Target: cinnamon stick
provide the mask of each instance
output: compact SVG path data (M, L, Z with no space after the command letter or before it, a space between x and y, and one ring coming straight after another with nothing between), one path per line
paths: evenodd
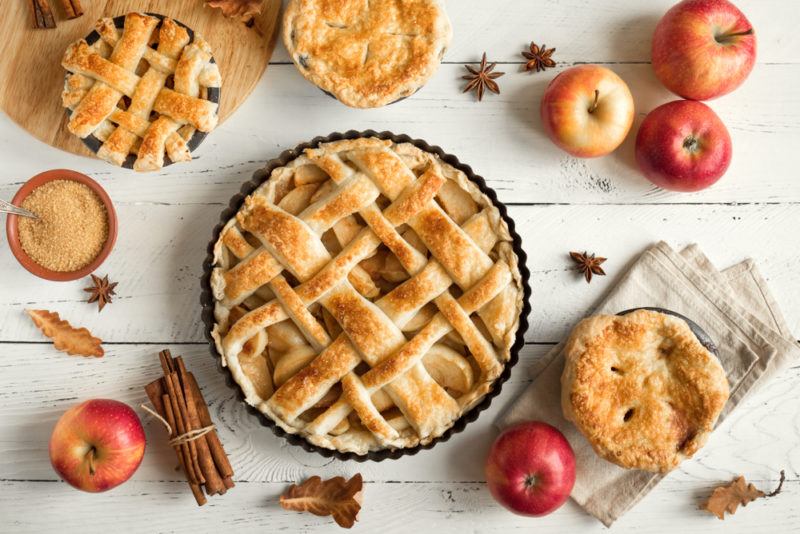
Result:
M29 0L32 11L34 28L44 29L45 28L54 28L57 26L50 6L48 0Z
M175 428L175 422L168 396L165 391L164 380L160 378L145 386L145 391L156 412L168 422L171 428ZM190 488L198 504L202 506L207 501L199 485L190 483ZM187 471L186 462L181 447L173 447L181 468L186 473ZM173 437L171 432L170 437Z
M81 5L80 0L61 0L61 3L64 10L65 14L68 19L73 19L79 17L83 14L83 10Z
M165 417L165 412L163 402L161 397L164 393L162 380L160 378L146 385L144 389L148 397L156 412L163 417Z
M176 435L182 435L192 430L186 410L186 402L181 390L177 373L173 372L165 378L167 388L173 403L173 410L175 414L178 427L178 431ZM196 440L191 440L184 443L188 448L194 473L196 482L202 484L206 483L199 461Z
M233 469L215 430L207 434L210 449L218 469L224 479L230 479L233 475ZM201 425L205 427L213 424L208 407L202 395L202 393L192 373L188 373L188 381L194 397ZM229 487L233 487L232 481ZM179 365L183 365L181 360Z
M193 494L199 505L203 505L206 501L205 495L223 494L235 485L232 479L233 470L215 430L206 404L194 375L187 370L183 360L180 356L173 359L168 349L158 353L164 376L145 386L145 391L157 413L167 421L171 428L171 439L209 427L213 429L197 437L188 436L174 446L177 457L190 485Z
M168 397L165 403L169 402L175 419L174 432L171 438L174 438L187 432L183 407L180 405L185 403L181 397L179 400L178 393L179 387L172 380L172 375L174 371L170 354L168 350L164 350L159 355L163 371L165 375L163 379ZM191 441L180 444L180 446L186 459L186 471L187 477L191 483L202 484L204 480L197 461L196 445Z
M205 491L210 495L225 493L226 489L218 472L207 441L208 433L193 441L196 445L199 465L205 479ZM177 365L177 375L180 380L187 410L186 411L188 423L186 431L203 429L199 418L192 390L188 384L188 374L181 358L179 357L174 360Z
M190 488L199 506L201 506L207 502L200 485L190 480L189 481ZM168 396L166 393L163 397L163 405L165 408L165 418L173 429L175 428L175 419ZM188 478L189 469L186 455L180 452L181 448L177 447L174 447L180 463Z

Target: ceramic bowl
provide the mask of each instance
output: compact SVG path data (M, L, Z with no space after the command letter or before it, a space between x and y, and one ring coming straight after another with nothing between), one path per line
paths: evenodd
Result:
M48 182L56 180L71 180L84 184L96 193L106 208L108 219L108 239L96 258L87 266L79 270L66 272L53 271L38 264L29 256L24 251L19 240L18 227L19 216L11 214L7 215L6 224L7 239L13 255L24 268L34 275L47 280L56 281L71 281L85 277L94 271L103 263L110 253L116 241L118 228L116 214L111 200L107 193L97 182L85 175L75 171L64 169L54 169L37 174L26 182L17 192L11 201L15 206L20 206L25 198L36 188Z

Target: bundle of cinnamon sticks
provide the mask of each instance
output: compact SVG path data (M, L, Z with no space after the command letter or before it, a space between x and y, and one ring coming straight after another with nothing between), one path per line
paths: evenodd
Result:
M34 28L56 28L56 22L48 0L29 0L32 9ZM61 0L61 4L66 18L71 19L79 17L83 14L83 9L79 0Z
M201 506L206 503L206 495L210 496L224 493L235 485L232 480L233 470L213 425L208 408L193 374L186 370L182 357L172 358L169 350L162 350L159 355L164 376L145 386L145 391L156 411L171 427L170 439L197 503Z

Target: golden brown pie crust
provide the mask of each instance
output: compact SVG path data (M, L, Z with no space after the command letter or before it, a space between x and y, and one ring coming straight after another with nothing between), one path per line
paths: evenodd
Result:
M369 137L321 144L272 172L270 179L248 196L237 214L225 225L216 244L210 283L216 302L214 336L218 350L249 403L290 433L299 434L315 445L360 454L375 450L404 448L432 442L490 391L510 358L522 307L522 281L509 230L492 201L460 171L411 144Z
M699 342L685 321L673 316L649 310L638 310L623 316L598 315L583 320L575 327L565 347L565 368L562 375L562 407L565 417L576 425L600 456L620 466L656 472L668 472L700 449L707 439L729 396L729 386L720 361Z
M97 153L98 157L118 166L124 165L130 154L137 156L132 167L138 171L152 171L162 168L167 155L172 162L192 160L188 142L196 131L209 132L217 125L217 104L206 99L208 87L218 88L221 84L219 69L213 61L210 46L197 32L191 37L188 30L171 19L133 12L126 14L124 28L117 29L112 18L100 18L94 26L100 38L90 46L83 38L69 45L62 59L62 66L68 71L61 103L71 111L68 130L82 139L92 135L102 143Z
M435 73L451 38L451 26L440 0L290 0L284 15L283 34L284 43L298 69L307 79L349 106L361 108L379 107L413 94Z

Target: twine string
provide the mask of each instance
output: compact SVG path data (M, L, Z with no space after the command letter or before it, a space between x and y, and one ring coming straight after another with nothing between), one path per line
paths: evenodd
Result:
M175 447L188 442L196 440L215 429L215 425L213 424L198 429L194 429L186 432L169 440L169 445ZM167 430L169 435L172 435L173 429L166 419L165 419L153 409L146 404L140 404L140 407L163 424Z
M195 429L187 432L170 440L169 443L173 447L196 440L215 429L215 426L212 424L205 427L199 429Z

